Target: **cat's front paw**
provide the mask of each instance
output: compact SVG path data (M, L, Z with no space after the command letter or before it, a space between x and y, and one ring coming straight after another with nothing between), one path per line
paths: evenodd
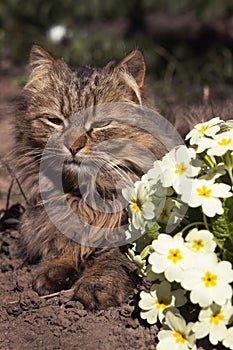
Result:
M75 289L73 299L80 301L84 305L86 309L92 310L101 309L113 306L117 306L127 301L129 294L133 292L133 288L132 281L128 281L128 287L118 279L112 279L111 276L106 275L104 276L89 276L87 275L82 277L77 281L75 285Z
M78 278L78 273L76 269L72 265L65 263L61 261L57 261L52 260L43 264L42 265L37 275L33 281L33 289L38 292L39 295L44 295L70 288Z

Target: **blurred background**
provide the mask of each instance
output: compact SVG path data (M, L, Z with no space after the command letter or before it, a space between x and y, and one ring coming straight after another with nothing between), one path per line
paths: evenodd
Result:
M145 54L148 70L148 79L155 96L172 96L188 102L199 98L204 86L208 86L212 90L216 92L216 97L223 98L232 93L233 79L233 0L197 0L193 1L185 0L88 0L0 0L0 56L1 62L9 61L16 65L21 65L27 62L30 48L33 43L37 43L49 51L56 57L62 57L72 65L92 65L101 66L113 58L120 59L132 49L141 48Z

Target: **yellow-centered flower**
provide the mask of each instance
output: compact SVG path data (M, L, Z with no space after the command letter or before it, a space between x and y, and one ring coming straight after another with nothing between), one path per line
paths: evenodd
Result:
M177 164L176 163L174 173L177 174L182 175L186 172L188 168L185 162L182 162Z
M171 301L170 300L163 297L159 298L161 299L155 299L156 308L159 309L166 309L168 305L172 304L171 303Z
M192 248L197 250L198 251L206 245L204 244L203 239L194 239L193 242Z
M173 260L171 261L175 264L180 260L182 259L182 256L179 248L175 249L170 249L169 251L168 260Z
M220 321L224 319L224 315L220 312L214 312L216 313L212 313L209 319L209 323L213 323L216 326L218 326L219 322Z
M196 130L200 133L201 133L205 132L208 128L210 126L206 125L202 125L199 129Z
M204 276L202 276L201 280L202 280L207 288L212 286L216 286L216 282L218 278L219 277L215 274L212 274L212 273L208 271L209 272L206 272Z
M232 138L227 138L229 139L225 138L222 138L221 140L216 143L221 146L226 146L232 143Z
M209 198L211 193L212 193L212 190L207 188L206 185L204 185L200 188L196 188L196 190L199 196L201 196Z
M177 331L173 333L173 337L176 339L176 343L184 343L186 342L186 338L184 332L181 331Z
M133 205L132 203L132 207L138 214L141 210L141 209L139 201L137 198L133 198L132 201Z

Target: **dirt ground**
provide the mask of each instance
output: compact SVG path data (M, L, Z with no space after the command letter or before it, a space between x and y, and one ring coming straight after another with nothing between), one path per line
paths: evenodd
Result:
M18 233L16 229L0 227L0 350L44 349L51 350L65 349L74 350L106 350L110 349L115 350L151 350L156 349L156 343L157 325L149 326L140 319L137 304L137 296L134 296L121 307L111 308L93 313L87 312L80 303L71 300L72 291L70 291L44 298L39 297L32 289L31 284L32 277L36 270L36 266L29 265L25 266L20 258L16 258ZM14 101L21 90L13 84L15 80L22 75L22 71L13 67L7 63L3 63L0 69L0 157L4 156L14 147L12 135L12 119L14 111ZM4 167L0 167L0 209L6 209L6 197L12 179ZM15 204L18 200L23 205L23 199L19 194L18 188L14 185L10 204ZM202 349L208 350L213 348L204 342ZM4 215L2 211L0 219Z

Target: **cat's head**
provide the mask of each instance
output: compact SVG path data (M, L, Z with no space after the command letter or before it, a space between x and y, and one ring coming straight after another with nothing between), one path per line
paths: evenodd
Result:
M95 68L87 66L75 69L71 68L61 59L56 60L47 52L38 46L33 46L30 55L30 67L31 73L24 90L30 100L30 105L27 107L31 117L40 119L49 126L53 124L57 125L65 120L79 111L97 104L115 102L127 102L132 101L136 103L141 103L142 98L141 94L144 83L145 71L145 63L143 54L138 50L133 51L124 58L118 64L111 60L104 68Z
M47 157L48 163L53 156L60 157L63 162L63 169L64 183L68 191L77 186L77 175L85 177L91 176L94 166L101 170L98 175L98 180L100 187L110 186L121 177L121 173L127 174L134 180L141 176L153 163L152 154L160 158L166 151L162 144L149 133L128 120L125 114L135 113L134 108L138 108L142 103L142 95L145 73L145 63L142 53L138 50L131 52L118 63L112 61L102 68L87 67L72 69L62 60L56 60L47 52L38 46L33 46L30 56L30 66L31 72L27 83L24 89L24 97L25 101L23 115L19 116L17 125L18 137L26 159L38 168L40 155L50 139L52 134L56 134L56 141L47 148ZM51 161L49 166L51 171L56 171L56 162ZM149 150L147 158L145 150ZM124 109L128 104L129 110Z

